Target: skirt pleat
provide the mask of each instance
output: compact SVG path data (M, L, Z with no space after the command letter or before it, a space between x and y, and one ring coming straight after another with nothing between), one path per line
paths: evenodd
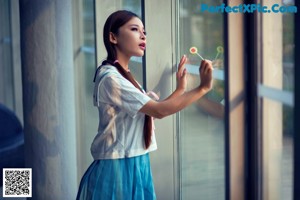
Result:
M151 169L150 164L149 154L145 154L145 155L128 158L114 159L94 160L85 173L81 180L76 200L155 200L156 198L153 182Z

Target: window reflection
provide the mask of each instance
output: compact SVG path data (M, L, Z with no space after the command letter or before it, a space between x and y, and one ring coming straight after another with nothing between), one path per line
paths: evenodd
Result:
M294 140L293 121L293 106L284 105L280 102L269 100L262 95L262 99L261 103L262 109L262 142L263 158L262 162L263 170L262 178L263 182L263 199L293 199L293 144ZM295 50L294 37L294 14L289 13L262 15L263 22L262 31L264 43L263 48L262 84L274 88L292 93L294 92L294 54ZM264 5L278 3L284 5L294 5L294 0L277 0L275 1L263 1ZM289 98L287 96L282 98Z
M76 19L74 35L74 46L76 49L77 53L74 58L75 68L74 67L75 77L76 107L77 132L78 160L78 170L79 174L78 178L80 178L88 166L91 162L92 158L90 154L89 147L97 129L98 122L97 121L98 114L92 103L93 76L95 71L95 41L94 18L94 0L86 0L84 1L79 1L76 5L77 8L74 20Z
M102 42L102 31L104 23L102 25L102 17L106 19L106 14L110 14L117 10L124 9L132 11L141 16L141 5L140 0L128 0L118 1L114 3L91 0L80 0L76 6L76 14L80 16L73 17L76 21L75 26L77 31L74 32L76 54L74 59L75 65L76 104L77 126L78 136L77 134L78 148L78 170L80 175L77 177L81 177L84 172L91 162L92 158L90 152L90 145L97 131L98 121L99 116L97 110L93 105L93 79L96 67L96 42L95 38L100 41L103 46L99 46L97 50L102 53L98 58L101 62L106 56L106 52L104 48L104 44ZM139 82L143 85L143 76L142 59L133 58L130 64L131 71ZM97 23L95 23L95 3L102 6L97 7L97 13L102 13L97 16ZM98 35L96 35L95 24L97 24L99 30L101 30ZM102 5L107 4L107 7Z
M132 57L130 62L129 64L131 72L139 83L141 84L139 85L144 85L143 74L143 69L142 58L140 57ZM123 0L122 3L123 9L131 11L138 15L142 20L141 0Z
M291 107L283 105L280 103L271 100L263 99L263 122L264 126L263 131L263 171L264 171L263 175L264 199L284 199L286 200L293 199L292 195L293 183L293 132L292 134L293 126L293 117L291 113L293 109Z
M295 49L294 40L294 13L271 13L269 14L262 14L264 32L263 37L264 45L263 49L264 71L263 82L265 85L279 89L290 91L292 92L294 87L294 47ZM263 5L271 6L275 3L286 6L294 5L294 0L277 0L273 1L263 1Z
M11 25L10 8L10 2L7 0L5 0L0 2L0 23L1 27L0 36L0 53L1 51L0 58L0 66L3 71L2 75L0 75L0 84L1 88L0 93L0 102L12 110L15 110L14 88L13 71L14 67L12 61L12 40L11 29L12 23Z
M283 23L282 21L283 27L282 26L283 30L282 29L283 34L282 39L283 49L282 54L283 52L283 90L293 91L294 89L294 50L295 46L294 41L294 14L290 13L286 13L282 15L283 19ZM289 6L294 5L294 0L283 0L283 5Z
M200 12L200 4L205 3L212 5L218 5L223 1L189 0L180 0L179 23L179 35L180 55L184 54L188 55L189 61L187 65L188 73L188 84L189 90L199 84L199 75L198 70L201 59L196 55L189 54L189 49L193 46L197 47L199 54L206 59L213 60L214 69L214 85L213 90L204 97L191 106L180 112L180 129L181 135L179 144L180 148L181 161L181 198L184 199L196 200L200 198L210 200L225 199L225 184L224 143L224 75L223 71L224 67L223 30L223 16L219 13Z

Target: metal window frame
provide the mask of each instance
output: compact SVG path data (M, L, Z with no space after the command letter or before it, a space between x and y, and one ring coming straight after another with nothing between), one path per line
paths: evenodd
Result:
M300 166L300 135L296 133L300 128L299 118L300 119L300 94L300 82L295 78L300 76L300 69L296 66L300 66L300 57L296 55L300 55L300 41L296 36L300 34L300 26L296 26L300 21L300 16L299 12L295 14L294 22L295 28L294 33L295 37L295 58L294 89L294 93L275 89L259 84L259 68L261 65L258 51L260 48L260 30L261 26L257 19L258 15L248 14L246 16L245 26L246 30L246 48L248 56L246 61L247 79L247 113L246 117L247 135L246 159L248 168L247 171L248 179L245 186L247 195L247 199L263 199L262 194L261 165L262 155L261 144L259 140L261 136L259 131L260 123L258 118L260 117L259 111L259 98L262 97L272 99L278 102L294 107L294 169L297 169L297 166ZM293 199L300 199L300 173L298 170L294 170L294 175ZM244 3L256 3L260 0L249 0ZM300 2L295 0L295 6L299 8L300 6ZM280 98L284 96L286 98Z
M230 200L230 129L230 118L228 117L230 112L230 108L229 95L229 68L228 70L229 63L229 59L228 61L229 56L228 51L229 47L228 34L228 15L225 11L224 14L224 50L225 48L224 55L224 77L225 95L224 93L225 101L225 107L224 112L225 118L224 116L225 134L224 136L225 140L224 150L225 154L225 198L226 200ZM225 5L229 4L228 3L228 0L224 0Z
M147 89L147 83L146 68L146 51L145 49L144 56L142 57L142 61L143 75L142 73L143 79L143 87L145 91L149 91ZM141 15L142 21L144 25L144 27L146 27L145 12L146 8L145 7L145 0L141 0Z
M259 140L258 121L258 103L259 103L257 87L258 81L258 74L260 58L260 25L258 21L258 17L259 17L257 13L253 14L246 13L244 22L245 36L244 36L246 59L245 57L246 87L246 105L245 128L246 139L245 144L245 149L246 175L247 179L245 182L245 199L261 199L260 191L261 183L259 174L260 170L261 151ZM253 4L258 3L256 0L246 0L245 4Z
M294 182L293 195L293 199L300 199L300 173L297 167L298 166L300 166L300 133L299 135L300 125L299 121L300 117L300 82L296 80L300 75L300 67L299 69L300 63L300 39L296 36L300 36L300 28L299 24L300 20L300 15L299 10L294 16L294 22L295 30L294 28L295 42L295 52L294 85L294 167L294 177L293 184ZM295 6L300 9L300 1L296 0L295 1Z

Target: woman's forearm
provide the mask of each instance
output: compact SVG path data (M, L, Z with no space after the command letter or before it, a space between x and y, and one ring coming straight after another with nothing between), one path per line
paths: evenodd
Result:
M191 104L196 101L207 93L208 91L201 87L196 87L196 88L190 91L184 93L180 95L178 94L174 94L173 97L170 97L165 100L161 102L150 101L145 105L142 107L140 111L146 114L160 119L175 113L183 109Z
M169 100L173 98L175 98L183 94L184 94L184 89L179 89L177 88L171 95L167 97L164 101Z
M162 118L168 116L177 112L188 106L199 99L207 93L212 87L212 70L213 70L211 62L212 61L204 60L201 62L201 66L199 69L201 84L194 89L184 93L182 93L185 89L187 84L186 79L186 70L184 66L186 59L185 55L181 60L179 69L177 75L178 82L179 86L178 85L179 90L177 90L171 94L168 98L161 102L158 102L151 100L144 105L140 110L142 112L153 117L158 118ZM184 90L180 90L181 87Z

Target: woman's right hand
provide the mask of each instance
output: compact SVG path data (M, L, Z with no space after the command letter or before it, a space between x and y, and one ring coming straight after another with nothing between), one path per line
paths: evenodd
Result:
M212 65L212 61L208 60L202 60L201 65L199 69L200 78L201 82L199 87L203 89L207 92L211 90L213 85L212 73L213 69Z

